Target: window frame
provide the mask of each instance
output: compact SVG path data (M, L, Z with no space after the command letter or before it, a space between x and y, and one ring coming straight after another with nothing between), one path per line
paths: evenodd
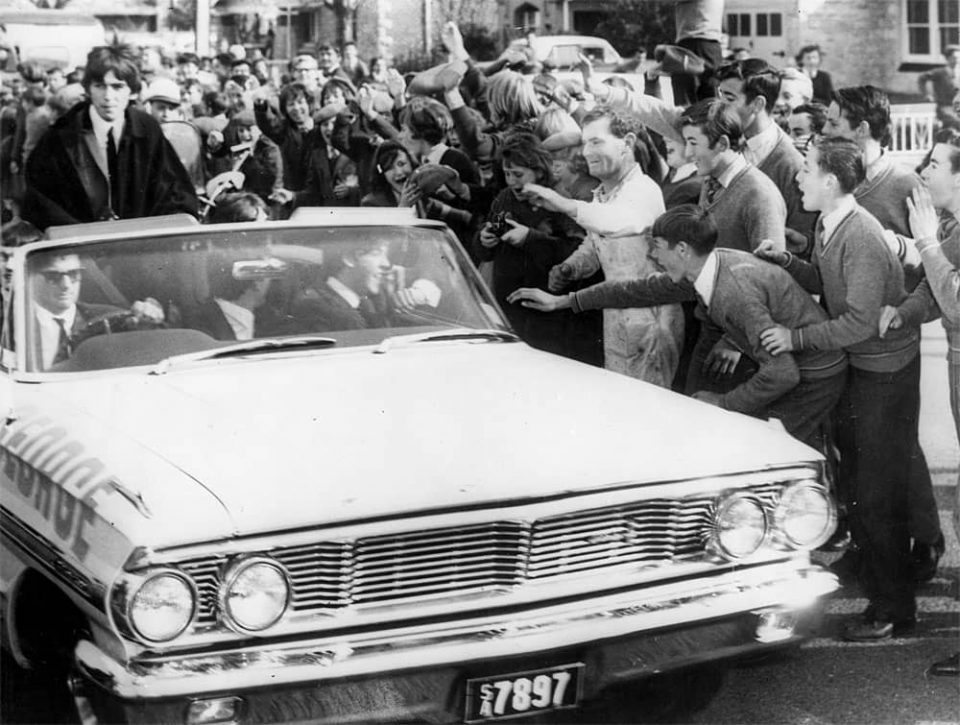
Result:
M939 65L943 63L943 57L941 43L942 29L952 27L956 24L943 22L939 16L939 0L901 0L900 5L901 14L900 23L902 59L906 62L927 63ZM930 53L910 53L910 29L915 27L923 27L928 28L930 41ZM912 1L926 2L929 20L926 24L908 22L908 3ZM957 26L960 33L960 18L958 18Z

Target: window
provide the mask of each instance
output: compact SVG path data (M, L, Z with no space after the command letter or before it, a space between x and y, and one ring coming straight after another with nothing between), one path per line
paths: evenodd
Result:
M942 50L948 45L960 43L960 0L902 0L903 4L904 34L903 32L906 59L919 62L942 63Z
M782 36L782 15L779 13L758 13L756 16L756 33L757 37L773 37Z
M743 37L751 35L751 15L748 13L735 14L737 13L729 13L726 18L726 31L729 36Z

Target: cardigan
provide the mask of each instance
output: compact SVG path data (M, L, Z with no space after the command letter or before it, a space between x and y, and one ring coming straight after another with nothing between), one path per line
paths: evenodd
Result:
M893 372L901 369L919 354L919 330L915 328L890 331L884 338L879 338L879 320L882 307L886 305L898 306L906 297L902 266L884 240L881 225L868 211L856 205L839 223L825 243L818 230L810 264L790 256L786 268L810 294L820 294L831 320L793 329L793 350L847 349L851 367L874 372Z

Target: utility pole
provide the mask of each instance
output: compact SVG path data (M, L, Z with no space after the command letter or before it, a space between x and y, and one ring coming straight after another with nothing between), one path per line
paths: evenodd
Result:
M195 47L197 55L202 57L210 55L210 24L211 0L195 0L196 9L195 26Z

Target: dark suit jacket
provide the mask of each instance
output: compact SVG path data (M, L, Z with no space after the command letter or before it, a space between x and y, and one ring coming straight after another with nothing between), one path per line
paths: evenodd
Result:
M226 341L236 341L236 335L219 305L211 298L197 305L183 309L181 326L201 331L217 340ZM254 337L259 338L271 337L305 332L293 318L280 315L266 304L254 310Z
M198 201L190 178L157 122L146 113L130 108L126 111L124 131L118 145L118 166L120 178L118 198L111 200L107 172L101 168L96 151L96 143L89 114L90 102L83 102L66 113L41 139L31 155L26 168L26 192L21 216L43 230L49 226L90 222L114 218L135 218L183 212L197 216Z

